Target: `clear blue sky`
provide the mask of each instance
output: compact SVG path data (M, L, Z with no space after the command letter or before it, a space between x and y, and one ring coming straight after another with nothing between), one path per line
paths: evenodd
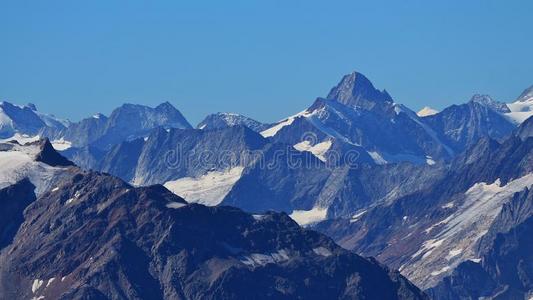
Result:
M209 1L47 1L1 0L0 8L0 99L19 103L34 102L40 110L75 120L100 112L107 114L115 107L125 102L155 105L163 101L172 102L194 125L210 112L227 111L242 113L263 121L274 121L304 109L318 96L324 96L343 74L356 70L366 74L378 88L386 88L397 101L417 110L426 104L438 108L467 101L473 93L487 93L500 100L510 101L533 82L533 1L347 1L277 0Z

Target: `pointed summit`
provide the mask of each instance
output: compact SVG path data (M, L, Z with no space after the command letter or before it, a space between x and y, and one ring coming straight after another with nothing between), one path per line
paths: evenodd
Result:
M25 106L31 109L33 111L37 111L37 109L36 105L32 103L29 103Z
M58 153L53 147L47 137L45 139L38 141L39 146L40 150L36 156L36 160L47 164L51 166L72 166L75 164L70 161Z
M346 105L371 110L377 103L393 102L392 98L385 90L381 91L375 88L369 79L367 79L362 73L354 72L344 76L338 85L331 89L327 97L330 100L335 100Z

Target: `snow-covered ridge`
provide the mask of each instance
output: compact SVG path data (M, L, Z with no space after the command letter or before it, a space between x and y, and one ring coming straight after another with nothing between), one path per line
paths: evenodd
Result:
M301 117L305 117L310 115L310 113L306 110L280 121L273 126L265 130L260 133L263 137L271 137L275 135L280 130L284 127L292 124L296 118Z
M270 264L281 263L290 259L289 254L287 249L281 249L277 251L272 253L252 253L248 255L242 257L241 262L246 265L250 267L261 267Z

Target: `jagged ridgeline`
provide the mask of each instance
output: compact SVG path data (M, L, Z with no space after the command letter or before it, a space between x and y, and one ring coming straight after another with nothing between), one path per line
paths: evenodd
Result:
M426 107L417 112L395 101L394 96L376 86L361 73L355 72L345 75L326 95L309 102L310 106L275 123L262 122L234 113L212 113L193 128L180 112L167 102L155 107L125 104L106 116L100 113L75 123L39 112L35 106L0 103L0 186L2 198L0 286L1 298L191 298L333 298L400 299L425 298L420 289L434 299L530 299L533 295L532 243L527 238L531 230L531 215L533 94L531 86L508 104L478 93L465 103L438 110Z

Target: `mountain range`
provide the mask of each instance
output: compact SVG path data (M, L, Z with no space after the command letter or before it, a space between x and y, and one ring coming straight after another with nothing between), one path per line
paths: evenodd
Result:
M325 96L315 99L308 108L271 125L234 113L213 113L193 128L180 112L167 102L153 108L128 103L114 110L109 117L99 114L75 123L37 112L35 105L18 106L3 101L0 105L0 153L10 159L0 160L0 189L11 200L4 203L11 221L4 221L1 258L11 262L0 269L0 290L19 298L43 297L90 298L147 298L148 293L159 298L323 298L416 299L426 297L418 288L434 299L528 299L533 296L533 266L531 262L531 186L533 182L533 87L528 88L512 103L499 102L486 95L476 94L467 102L437 111L427 107L417 113L397 102L386 90L378 90L365 75L354 72L343 77ZM83 228L76 236L101 236L91 250L89 237L77 246L72 245L73 228ZM58 220L59 231L48 237L52 219ZM364 284L371 283L385 286L381 295ZM17 282L38 287L21 293ZM41 260L28 258L33 249L40 249ZM59 263L68 250L72 250L73 260ZM126 266L131 259L143 262L137 269ZM44 238L30 241L22 230ZM75 280L56 280L74 272ZM238 288L245 281L256 289ZM81 208L70 211L69 204L79 203ZM328 264L328 277L318 271ZM107 221L118 227L101 228ZM65 227L59 217L73 223ZM242 271L240 262L252 270ZM96 252L97 247L113 254ZM193 230L190 237L183 228Z
M39 177L12 178L13 182L2 181L6 186L0 189L1 216L0 221L0 299L174 299L223 298L290 299L299 298L314 299L335 298L358 299L427 299L424 294L396 271L390 270L374 260L363 258L338 246L329 238L316 232L302 228L284 213L248 214L239 209L225 206L211 207L188 203L160 185L134 187L111 175L82 170L58 154L46 139L20 145L17 141L0 143L0 165L17 158L19 165L31 173L41 172ZM10 170L0 169L2 179L12 175Z

